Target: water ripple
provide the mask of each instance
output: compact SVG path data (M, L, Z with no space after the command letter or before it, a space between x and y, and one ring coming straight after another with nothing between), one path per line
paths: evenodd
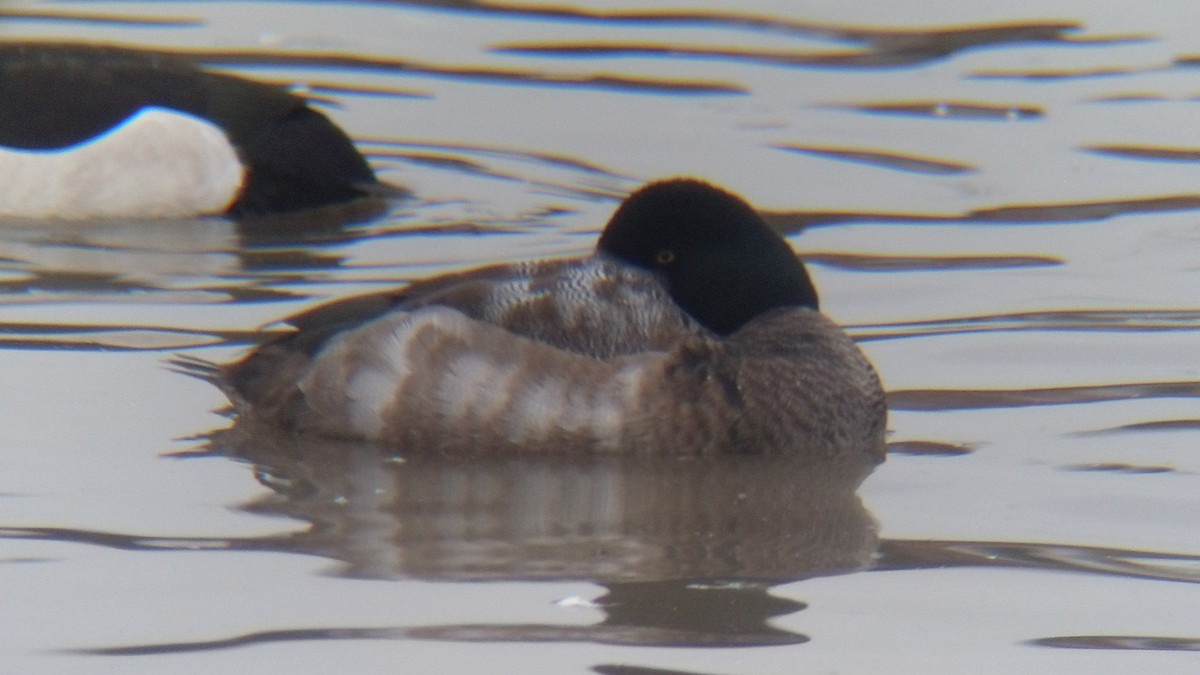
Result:
M554 74L529 70L510 70L498 68L441 66L402 59L356 55L343 53L280 52L264 50L230 50L214 51L192 50L170 50L163 53L190 58L209 65L313 67L347 69L363 72L383 72L474 81L585 88L615 91L651 92L663 95L717 95L746 94L746 88L732 83L695 80L671 80L598 74Z
M1200 419L1178 419L1176 420L1162 420L1129 424L1087 433L1140 432L1149 431L1191 431L1200 430Z
M1017 23L928 30L876 29L853 28L751 16L714 13L709 14L659 13L641 12L604 15L580 12L570 18L597 21L604 20L640 24L665 22L713 25L723 27L769 29L774 33L826 39L856 45L860 49L817 52L777 51L653 44L612 43L528 43L497 46L492 51L513 54L576 58L617 57L699 58L749 62L761 65L857 68L907 67L947 58L972 49L1005 44L1038 44L1121 43L1131 38L1073 38L1068 35L1078 30L1078 26L1064 23Z
M1200 210L1200 194L1187 194L1089 202L1030 204L1009 204L970 210L959 214L944 215L897 212L817 211L786 211L764 212L764 217L777 229L786 234L798 232L808 227L856 223L930 224L965 223L1010 224L1061 224L1098 221L1130 214L1162 213Z
M957 175L974 172L976 168L970 165L907 155L860 149L832 148L782 144L774 146L778 149L821 157L865 164L878 167L909 172L934 175Z
M1005 542L887 539L882 542L874 571L888 571L947 568L952 567L999 567L1077 572L1186 583L1200 583L1200 555L1139 551L1126 549L1027 542Z
M867 113L933 118L951 120L996 121L1007 122L1040 119L1045 112L1039 107L1016 105L988 105L976 103L939 101L913 101L909 102L881 103L846 106L834 106Z
M63 650L63 653L111 656L140 656L212 651L272 643L343 640L388 639L401 639L407 636L404 628L298 628L253 632L227 638L199 641L159 643L85 649Z
M0 347L7 349L67 349L83 351L174 350L204 346L231 344L252 344L259 338L256 331L234 332L224 335L219 335L206 331L195 331L146 327L36 325L26 324L0 324Z
M1200 331L1200 312L1190 310L1108 309L1104 310L1066 310L1006 313L859 326L855 332L856 339L863 341L964 334L1021 331L1141 332Z
M1134 75L1149 72L1158 68L1150 69L1107 67L1103 68L1050 70L1025 71L1021 70L978 70L970 74L969 79L986 80L1011 80L1037 82L1045 81L1106 78Z
M102 26L159 27L171 27L190 28L204 25L204 20L196 18L173 17L169 18L117 13L52 12L5 9L0 11L0 18L12 21L28 21L62 23L82 23Z
M1126 145L1094 145L1081 148L1082 150L1099 155L1124 159L1179 162L1200 162L1200 150L1171 147L1138 146Z
M1148 382L1085 386L1026 389L996 389L978 390L956 389L917 389L888 391L888 405L891 410L933 411L968 410L992 408L1011 408L1159 398L1200 398L1200 382Z
M888 442L887 451L889 455L936 456L954 457L969 454L976 448L971 444L965 443L949 443L936 441L916 440Z
M1028 641L1027 644L1056 648L1143 651L1200 651L1200 638L1157 636L1103 635L1080 635L1043 638Z
M899 272L941 270L971 270L1046 267L1061 265L1063 261L1057 258L1044 256L1008 255L969 256L910 256L806 252L801 254L806 262L842 269L869 272ZM911 327L942 323L943 322L927 322L896 324Z

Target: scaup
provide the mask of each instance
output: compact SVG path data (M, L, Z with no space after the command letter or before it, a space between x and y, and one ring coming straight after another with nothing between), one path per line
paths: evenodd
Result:
M867 452L880 461L887 410L877 374L850 336L818 311L818 297L804 266L787 243L743 199L698 180L676 179L649 184L628 197L612 216L591 256L499 265L419 281L399 291L334 302L287 320L297 331L263 345L240 362L208 371L232 397L240 420L307 433L380 442L406 449L554 452L577 450L620 453Z
M352 200L379 187L373 171L343 131L301 98L280 87L202 69L186 58L124 48L60 43L17 43L0 43L0 175L6 176L4 190L0 192L0 216L43 219L162 218L215 214L246 217L324 206Z

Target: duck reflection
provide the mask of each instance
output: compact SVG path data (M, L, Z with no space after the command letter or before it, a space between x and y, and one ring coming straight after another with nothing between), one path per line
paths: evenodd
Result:
M580 640L644 644L773 644L803 642L806 637L769 626L768 618L804 609L802 603L769 595L772 584L863 569L870 562L878 544L875 524L854 490L874 465L856 458L877 455L865 452L839 463L797 456L731 455L693 457L573 455L483 455L405 454L364 445L252 431L235 427L212 438L212 449L253 464L258 479L272 491L243 509L301 519L312 526L270 546L339 560L338 574L354 577L413 578L440 581L584 580L602 585L609 591L595 602L607 616L594 626L446 626L415 629L425 638L473 640Z

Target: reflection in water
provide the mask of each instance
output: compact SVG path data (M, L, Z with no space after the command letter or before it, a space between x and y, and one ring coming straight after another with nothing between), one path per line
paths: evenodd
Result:
M253 632L215 640L132 645L78 650L77 654L134 655L203 651L288 641L432 639L470 641L571 641L664 646L742 646L804 643L808 637L769 626L768 618L804 609L804 604L770 595L766 584L729 581L713 583L683 579L598 581L609 591L595 602L606 617L592 626L473 624L411 627L335 627L287 629ZM0 528L0 539L34 539L84 543L131 551L248 551L301 551L344 559L347 572L364 572L350 558L364 555L364 549L347 544L355 528L394 533L391 541L380 544L395 554L381 566L374 559L375 571L395 575L407 561L400 545L405 520L385 504L403 502L394 495L379 497L375 507L354 508L353 499L302 479L293 490L278 468L277 475L262 475L280 493L247 507L253 510L294 515L308 510L327 513L307 532L294 535L227 540L174 537L140 537L101 532L45 528ZM964 567L1045 570L1200 584L1200 556L1099 547L1034 543L893 539L881 541L873 568L877 572ZM1065 648L1194 650L1197 641L1189 638L1137 636L1072 636L1040 638L1030 644ZM859 566L870 556L876 540L869 519L856 499L845 526L862 530L831 534L846 547L837 564ZM421 528L423 532L463 533L473 528L458 516L464 511L459 505L428 502L421 517L442 524ZM812 569L802 554L791 561L777 560L773 572L799 577L843 571L830 569L827 561ZM545 553L572 547L562 539L580 540L589 536L577 528L572 538L569 523L560 529L542 527ZM737 527L721 532L696 530L695 537L715 543L734 537ZM438 546L437 534L409 538L413 549ZM514 570L514 555L499 560L504 576L520 578ZM474 528L477 538L486 538L495 525ZM488 565L478 557L472 570L477 576ZM767 530L774 518L767 517L752 529ZM700 519L701 527L721 526L720 520ZM366 556L374 558L379 547L368 546ZM579 560L566 560L565 565L580 569ZM337 502L344 502L345 514L338 516ZM528 543L524 547L530 554L540 547ZM640 532L629 532L636 546ZM511 519L497 514L492 523ZM582 523L568 514L562 520ZM392 466L406 463L380 459ZM433 579L437 570L424 570ZM481 506L467 510L479 514ZM821 528L801 526L811 532Z
M861 569L869 564L877 544L875 525L854 490L873 465L865 452L832 464L807 458L742 455L687 457L577 455L527 456L396 454L362 445L249 431L235 427L212 437L209 450L252 463L260 481L273 492L243 509L304 520L312 526L268 545L339 560L339 574L356 577L411 577L442 581L521 580L585 580L604 585L608 593L597 601L607 617L595 626L428 626L408 631L409 636L462 640L577 640L642 644L736 645L794 643L806 638L768 626L769 617L802 609L802 604L768 595L770 584Z
M808 459L745 455L682 458L583 454L554 456L397 455L362 445L233 429L213 438L211 449L253 463L260 480L275 493L245 509L303 519L314 525L289 544L295 549L340 559L346 575L378 577L402 576L447 580L558 579L653 581L668 579L732 579L774 582L859 569L868 562L875 545L874 525L854 491L869 468L858 455L833 465Z
M354 227L365 210L373 214L383 205L365 199L350 208L320 209L284 220L268 218L233 221L215 217L176 222L39 223L33 226L11 221L0 224L0 289L4 305L68 306L73 304L244 305L292 300L301 297L294 288L342 265L344 256L330 248L368 236ZM145 318L124 323L0 323L0 346L11 348L98 350L174 350L201 346L253 344L267 335L257 330L198 329L163 325Z
M769 618L803 610L806 604L770 595L765 585L710 586L679 580L651 582L610 582L603 584L608 592L595 602L605 613L604 621L588 626L558 625L499 625L491 624L428 626L410 630L407 635L412 638L478 642L586 642L628 645L695 647L733 647L799 644L809 641L806 636L776 628L766 623Z
M51 268L63 276L67 273L130 276L207 274L236 273L243 269L236 263L263 254L263 250L286 245L290 254L288 267L327 269L340 261L321 254L320 247L352 242L364 236L360 226L390 212L407 193L398 188L389 188L386 194L363 198L346 204L312 209L283 216L261 216L234 220L218 217L173 220L31 221L14 218L0 219L0 268L23 269ZM307 257L320 262L302 265Z
M127 549L272 550L323 556L339 561L338 574L351 577L412 578L440 581L582 580L602 585L608 592L589 604L605 614L597 624L464 624L405 627L289 629L250 633L216 640L132 645L85 651L96 654L142 654L199 651L290 640L425 639L464 641L579 642L665 646L737 646L798 644L809 638L768 624L770 618L804 609L803 603L770 595L770 585L862 569L870 563L878 543L875 524L854 491L870 468L863 459L876 453L858 453L843 463L761 455L690 457L573 455L547 456L399 455L363 445L234 428L213 434L204 450L182 456L222 454L251 464L270 494L242 507L250 512L284 516L311 523L307 529L273 536L227 541L123 537L119 535L43 529L0 529L0 537L74 540Z
M386 215L397 202L411 195L402 186L383 185L378 193L346 203L285 214L274 214L238 219L237 224L239 251L269 246L289 246L295 256L303 251L300 246L321 246L351 242L363 236L358 227Z
M243 507L250 511L297 517L312 523L305 532L241 539L146 537L53 528L0 528L0 538L77 542L133 551L282 551L321 555L341 561L341 574L372 577L415 576L431 580L578 579L594 581L608 590L593 603L605 616L593 625L527 624L467 624L406 627L313 627L252 632L213 640L142 644L78 650L89 654L130 655L204 651L287 641L428 639L461 641L578 642L664 646L737 646L799 644L808 637L771 626L769 618L805 609L803 603L769 594L770 584L863 568L876 554L875 572L964 567L1046 570L1200 584L1200 556L1045 543L876 539L874 524L854 493L853 475L773 457L669 458L565 457L427 457L403 459L364 447L325 441L303 444L247 442L225 435L213 439L209 452L226 452L251 463L273 494ZM1077 636L1043 638L1032 643L1052 647L1192 650L1195 640L1166 637Z
M100 655L145 655L218 650L261 644L293 641L370 640L434 640L476 642L582 642L669 647L674 646L734 647L800 644L808 641L807 637L767 625L766 619L804 609L804 603L771 596L764 586L709 588L682 581L616 582L606 584L609 592L597 602L607 616L595 625L484 624L401 627L305 628L253 632L222 639L71 650L75 652Z

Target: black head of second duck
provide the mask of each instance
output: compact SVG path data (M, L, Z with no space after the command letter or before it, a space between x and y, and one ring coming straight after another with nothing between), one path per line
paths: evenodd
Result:
M596 250L660 275L673 300L697 321L719 335L727 335L770 308L792 306L818 310L818 295L802 262L797 257L785 240L766 224L758 213L741 198L697 180L682 179L653 183L627 198L613 215L598 242Z

